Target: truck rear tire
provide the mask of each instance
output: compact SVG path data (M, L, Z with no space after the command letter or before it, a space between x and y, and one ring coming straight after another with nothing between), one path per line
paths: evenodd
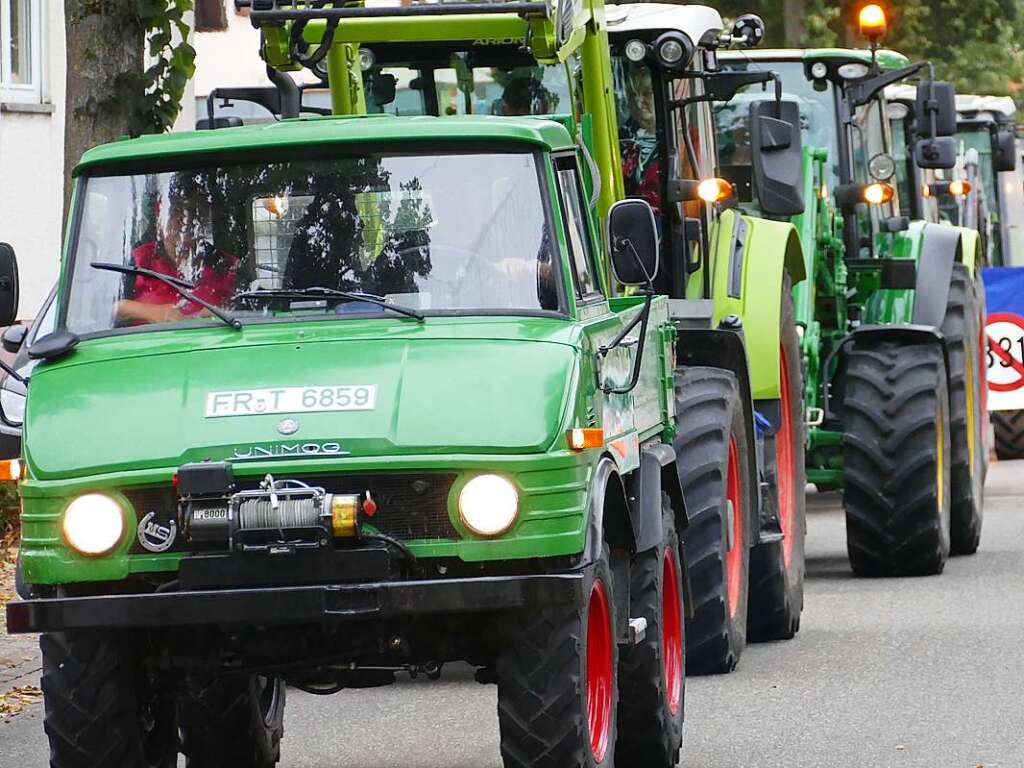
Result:
M805 508L806 469L805 464L805 420L800 351L790 279L787 273L783 286L780 354L781 422L775 436L776 458L771 490L776 496L782 541L756 545L750 552L750 594L748 608L748 634L751 641L789 640L798 632L803 605L806 525Z
M949 553L950 510L949 405L944 357L939 344L908 344L881 342L869 347L856 347L849 353L844 402L844 501L848 552L853 572L863 576L901 576L941 574Z
M283 721L285 702L285 685L282 679L244 673L217 675L186 676L183 692L179 699L179 718L181 737L181 751L185 755L188 768L271 768L280 760L280 742L283 736Z
M979 301L975 285L967 268L960 264L954 264L945 317L941 329L946 341L949 370L948 386L950 409L951 532L950 545L952 554L974 554L978 548L982 526L985 453L985 430L982 392L983 380L980 347L982 332Z
M606 546L589 579L585 584L580 604L514 613L506 645L497 661L498 709L501 751L505 768L612 768L615 762L618 694L617 673L618 652L614 608L614 589Z
M1024 458L1024 410L1010 410L1008 411L992 411L991 414L994 431L996 457L1001 460L1014 460Z
M50 744L50 765L56 768L175 768L178 750L173 698L162 694L138 662L137 645L123 635L101 632L51 633L40 635L43 670L41 683L44 696L44 728Z
M730 371L707 367L690 367L677 371L675 388L677 433L674 443L680 480L688 506L689 524L682 537L690 581L694 616L685 622L687 672L691 674L725 673L734 669L746 643L750 525L752 505L758 497L749 480L749 464L752 454L752 439L745 424L737 380Z
M682 740L685 691L685 659L683 586L675 519L667 495L663 499L663 527L665 534L662 544L636 556L631 567L630 616L646 618L647 628L644 641L623 651L620 656L618 738L616 749L616 762L620 768L671 768L678 763Z

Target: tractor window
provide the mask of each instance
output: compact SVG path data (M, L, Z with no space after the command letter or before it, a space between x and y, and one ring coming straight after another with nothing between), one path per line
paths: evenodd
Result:
M854 180L859 184L869 184L876 181L868 171L871 158L883 153L891 154L891 143L883 103L876 99L858 108L850 125L850 142L854 175ZM899 200L898 191L891 202L881 205L858 205L857 218L862 254L866 256L873 252L875 239L882 230L881 223L884 219L899 215Z
M654 85L651 70L644 64L631 62L622 57L614 57L613 68L617 103L616 107L625 192L628 197L640 197L650 203L657 217L661 212L661 160L657 141Z
M588 232L587 224L586 205L583 200L578 175L574 167L569 167L558 170L559 190L567 239L572 255L574 279L577 296L581 298L599 292L592 265L591 242Z
M397 115L433 115L446 116L472 114L517 116L572 112L566 69L562 66L472 66L466 54L457 53L440 60L426 60L389 64L376 67L365 74L367 109L370 113L387 113Z

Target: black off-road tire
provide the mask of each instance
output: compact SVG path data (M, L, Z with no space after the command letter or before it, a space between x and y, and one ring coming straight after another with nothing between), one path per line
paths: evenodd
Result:
M591 577L583 584L581 604L517 612L508 621L507 644L497 660L498 714L502 757L505 768L614 768L618 695L617 675L618 653L614 608L614 588L606 546ZM607 750L599 763L593 755L589 730L586 693L589 601L594 582L602 580L608 600L612 666L611 718Z
M784 366L784 376L780 374L780 380L785 382L789 393L782 401L788 408L779 407L781 418L788 420L791 448L788 484L780 481L779 473L785 470L776 459L769 477L769 492L775 494L780 518L783 507L783 491L789 498L790 522L782 527L786 537L782 541L756 545L750 552L750 594L748 608L748 637L752 642L791 639L799 629L803 603L805 563L806 513L805 489L806 483L805 453L806 433L799 339L797 334L791 282L787 272L783 286L780 342L785 356L780 356L780 369ZM785 432L780 427L772 443L778 451L779 440Z
M284 730L285 684L280 678L267 678L245 673L222 675L190 675L185 678L184 688L179 697L179 719L181 738L181 751L185 755L187 768L272 768L280 759L280 744Z
M139 642L113 632L44 633L40 638L43 666L42 683L45 715L44 728L49 740L51 768L175 768L177 757L177 739L173 701L169 695L159 693L154 681L144 671L136 655Z
M676 560L676 587L679 598L679 632L683 633L684 610L682 576L679 543L669 499L666 495L663 499L663 522L665 537L662 545L635 556L631 569L630 602L630 616L646 618L647 628L644 641L623 651L620 656L618 736L616 761L619 768L671 768L678 763L682 740L685 697L685 633L683 637L683 652L679 660L682 683L676 711L672 710L665 671L664 620L665 557L669 552Z
M679 475L688 507L689 525L682 535L691 588L694 616L685 622L687 674L725 673L734 669L746 643L749 565L749 545L753 516L750 511L757 498L757 490L751 486L749 471L753 440L745 423L739 388L734 374L721 368L691 367L677 370L675 387L677 435L674 441ZM735 439L740 501L741 533L734 543L741 559L739 588L734 606L728 604L727 554L730 530L727 491L730 438Z
M994 438L996 455L999 460L1014 460L1024 458L1024 410L1011 410L1007 411L992 411L991 416L994 429Z
M884 342L855 348L849 353L844 405L844 501L848 552L853 572L863 576L905 576L940 574L948 557L950 524L949 405L944 357L939 345Z
M977 550L981 535L983 508L984 466L987 460L984 449L985 414L982 409L984 379L979 348L981 331L980 302L970 272L963 264L954 264L945 316L941 329L946 341L949 371L948 387L950 416L951 525L950 548L952 554L973 554Z

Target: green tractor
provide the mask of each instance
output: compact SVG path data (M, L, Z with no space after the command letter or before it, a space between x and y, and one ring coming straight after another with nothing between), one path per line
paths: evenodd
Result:
M602 6L518 2L319 7L256 0L250 16L264 30L268 62L326 67L337 114L254 125L138 138L94 148L75 167L73 204L57 296L55 329L31 343L22 460L5 468L21 477L20 600L6 605L8 632L41 632L45 721L53 765L123 768L174 765L180 752L192 763L268 768L279 760L287 685L318 694L393 683L398 673L438 677L448 661L470 662L482 683L496 683L502 759L507 767L673 766L681 751L687 634L682 627L698 585L680 540L708 513L719 525L719 573L723 632L704 658L731 667L743 646L747 556L763 536L760 450L765 449L741 322L713 316L713 301L658 293L662 272L693 267L696 283L731 282L798 249L792 227L708 206L681 265L663 260L657 218L645 199L620 199L617 125ZM366 116L368 98L386 99L387 82L365 88L355 38L381 36L423 35L528 43L538 61L566 64L576 108L563 116ZM774 136L764 180L785 179L783 158L799 156L799 137L768 114L756 128ZM17 313L17 264L12 248L0 243L0 321L10 323ZM278 78L277 108L300 113L302 94ZM678 195L690 202L702 179L682 177ZM705 40L690 54L711 57ZM730 256L712 263L712 247Z
M723 519L716 495L694 486L702 501L684 545L694 576L694 616L687 622L689 670L704 673L733 668L749 635L755 639L789 638L797 631L803 603L803 413L797 339L789 291L804 277L799 240L793 227L765 219L736 215L731 187L716 179L710 92L723 96L739 87L734 78L717 71L715 55L720 46L758 44L764 27L757 17L743 17L726 36L720 14L707 7L646 4L602 8L575 28L583 41L575 53L552 59L529 24L494 26L492 31L418 18L331 28L329 19L309 20L298 33L264 25L266 60L285 70L307 65L330 89L335 110L398 115L552 115L578 123L581 146L588 147L588 189L598 216L611 201L628 196L646 199L655 211L660 233L661 268L656 290L670 297L680 328L728 328L739 332L740 346L722 356L705 357L699 343L687 348L690 362L724 365L747 383L762 445L756 461L760 503L739 537L740 521ZM756 180L775 192L781 214L803 204L795 179L799 143L756 152L765 162ZM284 17L254 11L255 23L278 22ZM324 55L323 64L311 63L302 46ZM690 445L682 435L675 446L681 453ZM603 142L618 133L618 145ZM764 121L778 119L766 109ZM743 82L770 80L757 75ZM695 475L685 482L706 482Z
M972 553L979 544L985 464L982 381L978 343L983 299L979 282L979 241L976 231L936 223L920 211L919 181L929 168L953 167L955 119L952 89L929 78L919 84L913 105L888 103L885 88L918 74L926 65L910 65L901 55L874 49L870 50L761 51L720 57L723 67L738 73L771 70L781 77L784 100L799 117L804 135L803 179L807 209L793 218L804 244L808 281L796 287L795 298L806 379L809 431L806 476L821 490L842 489L846 513L848 554L854 572L863 575L921 575L941 572L949 553ZM729 137L743 134L748 116L728 106L719 109L723 174L742 174L744 162L732 160ZM753 213L760 207L753 195L744 204Z

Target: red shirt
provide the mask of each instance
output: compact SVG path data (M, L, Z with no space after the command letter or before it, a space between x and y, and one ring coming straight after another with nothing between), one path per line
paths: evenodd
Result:
M224 307L237 290L237 280L238 258L226 255L226 268L220 270L208 264L203 266L195 288L191 293L215 306ZM151 304L182 304L179 308L184 316L195 315L204 309L201 305L184 299L169 285L149 276L136 275L133 282L133 300ZM165 258L156 241L142 244L133 249L132 258L135 266L180 279L184 279L174 264Z

